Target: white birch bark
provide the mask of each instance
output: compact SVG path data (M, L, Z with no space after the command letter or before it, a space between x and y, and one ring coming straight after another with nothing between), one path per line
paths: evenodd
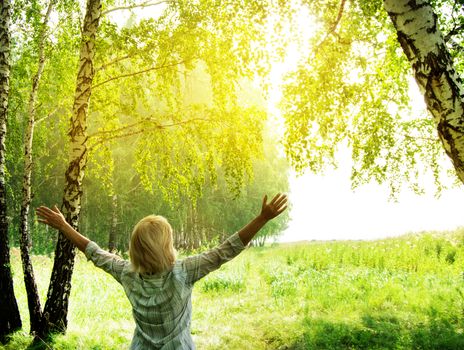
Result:
M10 66L9 58L10 50L10 34L11 2L8 0L0 0L0 343L3 343L8 335L22 326L18 308L14 293L13 282L10 266L10 261L6 193L6 185L5 172L6 154L5 143L7 128L8 100L9 88Z
M101 15L101 0L88 0L85 18L83 27L75 95L73 107L73 113L69 135L70 139L69 164L65 176L65 185L62 210L68 222L77 229L81 206L82 188L82 182L87 159L87 118L91 92L91 87L94 74L93 60L95 55L95 41ZM65 332L67 325L67 315L75 252L75 247L60 233L55 252L55 259L43 314L43 328L38 336L47 336L55 332Z
M39 85L45 64L45 58L44 49L48 26L48 24L55 0L50 0L41 28L38 45L38 66L37 71L32 80L32 86L29 98L28 109L28 122L25 134L24 151L24 170L22 188L22 199L20 221L20 245L22 264L30 318L30 333L34 334L39 330L42 317L42 312L38 290L35 280L30 254L32 243L28 224L31 199L31 181L33 162L32 150L36 111L36 104Z
M464 183L464 92L462 80L454 69L452 59L446 47L443 36L438 27L436 14L428 1L422 0L385 0L384 5L397 31L399 41L408 59L411 63L416 80L424 96L427 107L436 122L439 137L447 154L451 159L459 179Z

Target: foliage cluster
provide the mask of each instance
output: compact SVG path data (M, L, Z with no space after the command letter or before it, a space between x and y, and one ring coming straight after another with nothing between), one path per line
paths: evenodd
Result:
M221 234L237 229L242 222L232 221L232 212L248 217L255 213L256 207L247 206L240 209L241 204L253 202L247 196L265 192L288 191L287 166L275 147L269 144L270 133L264 134L267 113L262 94L254 86L253 80L258 72L265 75L269 66L268 61L256 47L265 45L266 37L263 29L270 4L253 1L243 6L233 2L227 6L207 1L192 2L188 1L160 2L144 9L154 15L136 17L138 2L122 1L103 1L102 17L96 45L97 51L94 64L95 74L87 124L88 142L88 161L84 182L81 223L82 231L101 244L107 247L110 232L116 232L116 247L122 251L127 250L127 236L138 219L153 212L168 216L180 238L177 244L183 248L190 249L221 238ZM82 19L85 2L76 0L54 2L49 29L41 24L49 1L38 0L28 1L17 0L14 13L10 107L7 144L8 194L11 240L17 246L22 187L24 133L28 117L28 100L33 76L37 68L39 34L45 30L45 68L39 87L33 149L34 161L32 184L34 196L31 206L60 204L68 155L68 135L78 62ZM34 253L50 253L53 249L54 240L46 229L38 226L30 216ZM284 224L267 231L270 235L277 234ZM273 160L273 167L267 166L269 158ZM132 13L124 21L124 13Z
M462 349L464 345L463 328L464 296L462 266L464 259L464 231L460 229L454 232L412 234L401 237L368 242L349 241L343 242L308 242L285 244L248 249L233 261L199 282L194 290L192 332L197 346L202 349L407 349ZM54 345L55 349L119 349L129 346L133 325L129 305L117 283L79 256L77 263L70 309L70 325L67 335L56 337ZM40 290L44 290L51 261L48 257L35 256ZM7 350L24 348L29 341L25 331L15 335ZM18 254L14 249L12 263L17 281L22 278ZM24 292L18 290L18 299L23 302Z
M434 120L425 113L417 113L421 101L411 101L411 68L397 40L397 33L380 0L356 0L352 1L296 1L303 9L307 9L314 22L314 34L301 38L300 58L295 68L289 71L284 86L282 108L286 121L286 149L292 165L300 171L308 168L315 172L323 172L327 167L336 166L339 149L349 149L353 161L351 178L353 187L372 181L389 184L392 196L396 196L403 187L407 186L419 193L423 192L428 183L434 183L438 193L451 182L445 172L452 165L444 162L445 154L438 139ZM462 73L462 26L464 15L461 1L432 1L439 18L439 26L444 35L458 75Z

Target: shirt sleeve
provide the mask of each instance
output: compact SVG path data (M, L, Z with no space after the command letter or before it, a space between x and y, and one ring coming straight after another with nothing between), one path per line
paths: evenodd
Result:
M231 260L244 250L245 247L237 232L223 243L212 249L201 254L185 258L182 263L183 267L187 273L187 283L193 284L194 283L205 276L209 273L219 268L223 264Z
M88 260L92 261L96 267L98 267L102 269L113 276L121 284L121 276L124 269L129 263L129 262L114 254L112 254L102 249L94 242L90 241L87 245L85 249L85 254Z

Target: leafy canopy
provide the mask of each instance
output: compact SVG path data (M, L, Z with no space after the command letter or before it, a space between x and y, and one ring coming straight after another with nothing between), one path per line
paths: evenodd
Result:
M301 1L300 5L307 9L316 23L314 35L306 39L298 66L287 75L284 87L282 106L286 127L285 141L287 153L293 166L300 172L307 168L319 173L329 166L336 166L336 158L340 150L348 149L352 159L352 187L374 180L379 183L387 182L394 197L405 183L416 192L422 191L431 176L439 192L442 188L444 151L438 141L433 120L426 115L412 113L410 95L411 73L410 66L397 41L395 31L380 1L355 0L351 1ZM449 38L448 43L458 69L462 73L463 58L461 49L463 9L454 1L436 1L435 6L440 15L442 29ZM448 164L444 168L450 168Z

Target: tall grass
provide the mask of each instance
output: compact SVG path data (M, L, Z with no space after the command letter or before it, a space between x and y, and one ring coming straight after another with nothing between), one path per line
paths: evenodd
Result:
M233 261L198 282L193 295L192 333L198 349L439 349L464 349L464 229L448 233L431 233L367 242L314 242L248 249ZM108 275L96 268L80 254L77 259L70 302L68 333L55 338L52 349L124 349L129 347L134 325L129 304L118 284ZM25 349L29 343L26 302L18 251L13 250L13 265L16 293L26 329L15 335L6 349ZM34 264L42 297L46 290L52 263L50 257L34 256Z

